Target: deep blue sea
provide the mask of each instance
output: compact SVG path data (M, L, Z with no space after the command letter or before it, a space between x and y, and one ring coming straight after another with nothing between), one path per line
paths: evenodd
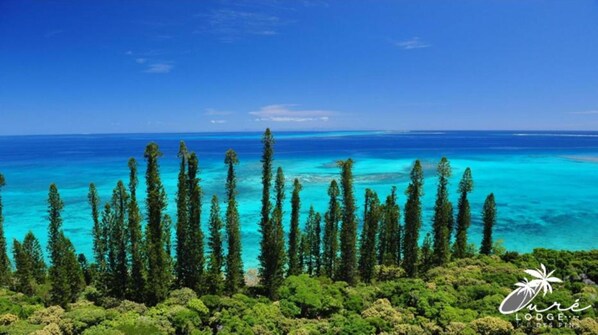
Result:
M361 217L365 188L372 188L384 199L394 184L399 188L401 210L406 200L404 192L408 183L408 175L414 159L421 159L425 168L424 222L421 237L430 229L436 186L435 166L442 156L449 158L453 171L450 187L452 200L456 206L458 182L465 168L471 167L474 179L474 190L470 195L473 221L469 236L470 242L479 244L481 237L481 208L486 195L494 191L497 201L498 219L494 237L508 249L525 252L537 247L577 250L597 248L598 243L598 132L525 132L517 131L487 132L436 131L426 132L275 132L275 166L283 166L287 180L285 227L289 222L291 185L294 178L299 178L304 186L301 196L303 223L310 205L319 211L325 211L327 202L327 188L331 179L338 177L337 160L351 157L354 161L355 187ZM45 245L47 238L47 191L50 183L56 183L64 202L64 230L79 252L85 253L91 258L91 220L87 197L89 182L96 183L103 201L108 201L117 180L128 178L127 159L133 156L139 161L139 197L144 198L144 147L150 141L156 141L164 155L161 161L161 173L168 195L168 212L175 219L176 176L179 170L176 155L180 140L185 140L189 148L199 155L201 184L204 190L202 220L205 234L211 194L216 194L223 198L225 175L224 152L233 147L238 153L241 164L237 167L244 263L247 268L256 267L259 242L260 180L261 133L197 133L185 134L66 135L62 136L0 136L0 172L5 175L7 185L2 191L6 236L11 246L13 238L21 238L31 229Z

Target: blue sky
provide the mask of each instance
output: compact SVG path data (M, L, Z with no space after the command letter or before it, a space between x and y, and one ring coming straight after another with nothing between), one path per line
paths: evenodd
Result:
M261 130L268 126L276 130L373 129L389 130L462 129L598 130L598 2L586 0L542 1L511 0L429 1L284 1L268 0L246 1L109 1L50 1L0 0L0 135L21 134L158 132L228 131Z

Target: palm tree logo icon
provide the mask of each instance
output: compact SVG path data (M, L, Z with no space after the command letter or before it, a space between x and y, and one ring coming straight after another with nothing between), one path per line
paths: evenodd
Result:
M542 263L540 269L530 269L523 271L534 278L530 281L526 278L522 281L515 284L517 288L514 290L504 299L499 307L499 311L503 314L511 314L520 310L529 305L538 294L542 291L545 296L548 292L552 293L553 289L551 283L560 283L563 281L557 277L553 277L554 270L548 273L545 266Z

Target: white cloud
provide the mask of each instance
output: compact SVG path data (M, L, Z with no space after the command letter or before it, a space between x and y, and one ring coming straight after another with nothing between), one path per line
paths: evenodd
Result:
M155 63L148 65L147 69L142 72L156 74L161 74L170 73L174 66L172 64L166 63Z
M145 58L136 58L135 60L138 64L142 64L146 63L147 59Z
M227 120L210 120L210 123L213 124L223 124L227 122Z
M329 120L331 116L336 113L332 111L322 110L291 110L296 105L282 104L275 105L270 105L262 107L259 111L250 112L249 114L256 117L255 121L291 122L315 122L313 121L325 122Z
M256 11L239 10L233 9L220 9L215 10L208 14L199 14L198 17L205 17L206 27L195 32L207 32L216 35L223 42L230 43L249 35L255 35L270 36L278 34L278 28L286 23L278 16Z
M426 48L431 46L432 45L428 43L423 41L418 37L414 37L412 38L407 40L396 42L394 44L404 50L410 50L415 49Z
M583 115L593 115L598 114L598 110L586 110L588 111L584 111L570 112L570 114Z

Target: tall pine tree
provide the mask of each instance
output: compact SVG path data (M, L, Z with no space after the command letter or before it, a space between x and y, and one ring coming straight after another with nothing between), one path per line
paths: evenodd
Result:
M4 233L4 229L3 222L4 224L3 210L3 206L1 194L1 189L5 184L5 180L4 176L0 172L0 286L4 286L8 284L11 272L11 267L8 256L7 251L7 246L6 239Z
M470 168L468 167L465 171L459 185L459 192L460 194L458 206L458 210L456 228L456 237L454 249L454 254L456 258L462 258L467 256L467 231L471 224L471 218L470 205L467 196L473 189L473 181Z
M309 212L302 236L304 245L302 246L303 250L302 257L303 255L303 262L306 272L311 276L315 276L319 275L321 265L320 240L320 232L321 218L319 213L315 212L313 206L310 206Z
M207 286L209 294L222 294L223 284L222 268L224 261L221 232L222 228L222 221L220 215L220 209L217 195L213 195L211 203L209 226L209 236L208 245L210 249L210 253L207 272L208 274Z
M178 287L188 287L193 288L194 283L191 283L192 279L190 275L192 268L190 262L190 252L191 246L187 241L189 234L189 210L190 208L188 190L189 192L189 185L187 176L188 154L187 147L183 141L180 141L178 156L180 160L177 188L177 212L176 235L176 254L175 271Z
M170 259L165 246L166 241L165 234L163 213L167 205L165 191L160 178L158 158L162 155L156 143L151 143L146 146L144 156L147 162L146 178L147 196L146 200L147 206L147 226L146 233L147 257L148 269L146 290L147 288L146 302L150 305L154 305L163 300L167 295L171 280Z
M330 278L334 278L337 270L338 256L338 225L341 218L342 212L338 197L340 193L336 180L332 180L328 189L329 201L328 209L325 215L325 224L323 236L322 267L322 271L324 275Z
M33 277L33 265L31 261L27 256L24 251L21 243L16 239L14 239L13 244L13 257L15 264L16 270L14 274L15 286L15 291L28 295L33 295L35 290L35 281Z
M490 193L487 197L484 204L483 208L482 219L484 227L483 230L483 237L480 250L480 254L489 255L492 253L493 241L492 236L493 228L496 222L496 207L494 194Z
M17 291L31 296L35 292L37 285L44 283L46 274L46 266L44 262L40 243L30 230L26 235L22 244L16 238L13 243L13 254L16 270L14 275L16 292Z
M269 128L267 128L262 138L263 150L261 161L262 165L262 195L261 218L259 226L262 235L260 245L260 252L259 256L260 266L259 270L261 283L266 289L269 285L268 280L272 277L272 273L268 273L272 267L270 256L269 249L273 236L273 232L270 215L271 209L270 192L272 176L272 169L273 151L274 139Z
M50 303L65 307L69 302L74 302L83 286L83 276L72 244L69 239L65 237L62 228L62 222L61 212L64 206L55 184L51 184L49 189L48 204L48 216L49 222L48 235L48 248L50 255L51 264L49 276L51 282L50 295Z
M109 291L112 296L120 299L124 298L127 292L129 275L127 253L127 217L129 196L122 181L118 181L117 185L113 191L111 202L113 211L113 220L111 220L111 224L108 228L108 267L110 275L110 282Z
M227 166L226 193L227 199L226 220L227 252L225 268L226 275L225 286L226 292L230 294L236 293L240 288L244 286L244 279L243 266L241 256L241 250L240 229L239 216L236 199L237 190L236 189L236 176L234 166L239 163L237 155L234 150L230 149L225 154L224 162Z
M300 211L300 192L302 187L298 179L296 178L293 184L293 189L291 201L291 220L289 236L288 257L288 275L298 275L303 271L300 267L300 235L301 235L299 227Z
M339 161L338 164L341 170L341 186L343 203L342 212L342 222L340 236L340 262L338 279L345 281L351 285L356 283L357 277L357 253L356 249L357 233L356 207L355 202L353 186L353 176L352 172L353 160L349 159L344 161Z
M434 208L433 227L433 262L437 265L442 265L447 263L450 259L450 239L453 223L453 212L452 205L448 199L448 180L451 175L451 168L448 159L442 157L437 168L437 174L439 179L438 183L436 203Z
M188 183L189 205L188 228L187 230L189 235L186 239L188 244L188 264L189 268L187 285L191 288L197 290L203 285L204 265L204 248L203 233L201 227L201 218L202 190L199 184L200 180L198 176L199 166L198 156L194 152L190 152L188 162L188 174L187 179Z
M379 239L378 260L379 264L399 266L401 259L401 236L400 215L400 210L397 201L396 187L393 186L391 190L391 194L387 196L385 204L380 209L381 228L379 230Z
M405 207L405 226L403 246L403 257L404 255L403 265L409 277L415 277L417 274L419 245L418 247L419 234L422 223L422 210L421 197L423 194L423 185L424 181L422 165L420 161L416 160L411 171L410 176L411 181L406 192L408 198Z
M283 205L285 194L284 189L285 181L282 168L278 167L275 182L275 205L270 220L268 238L266 244L268 249L265 253L267 256L267 261L264 273L264 282L267 295L272 298L276 298L278 289L282 284L284 277L285 252L284 249L283 214Z
M359 266L359 270L362 281L370 283L374 276L374 270L377 263L376 250L376 237L378 232L379 214L379 200L377 194L370 189L366 189L364 211L364 217L361 238Z
M33 277L37 284L41 284L45 282L46 278L46 272L47 268L45 263L41 245L39 241L30 230L25 236L23 241L22 246L24 252L30 260L33 265Z
M272 178L272 170L274 138L269 128L265 132L262 139L263 147L263 152L261 160L262 164L262 203L260 227L262 238L260 245L260 253L259 257L260 265L259 273L261 282L267 295L271 298L275 298L277 289L281 283L283 275L282 271L284 259L284 244L279 242L284 240L282 233L282 208L278 212L276 208L272 216L271 214L272 206L270 198L270 193ZM277 197L276 201L282 203L282 198L278 197L284 194L284 177L281 170L277 173L276 188Z
M130 258L131 279L129 283L129 299L138 302L142 302L145 294L145 264L143 254L143 241L141 223L141 215L136 195L136 189L138 181L137 172L137 163L134 158L130 158L128 162L129 172L129 188L130 198L128 212L128 235L129 241L128 245Z

